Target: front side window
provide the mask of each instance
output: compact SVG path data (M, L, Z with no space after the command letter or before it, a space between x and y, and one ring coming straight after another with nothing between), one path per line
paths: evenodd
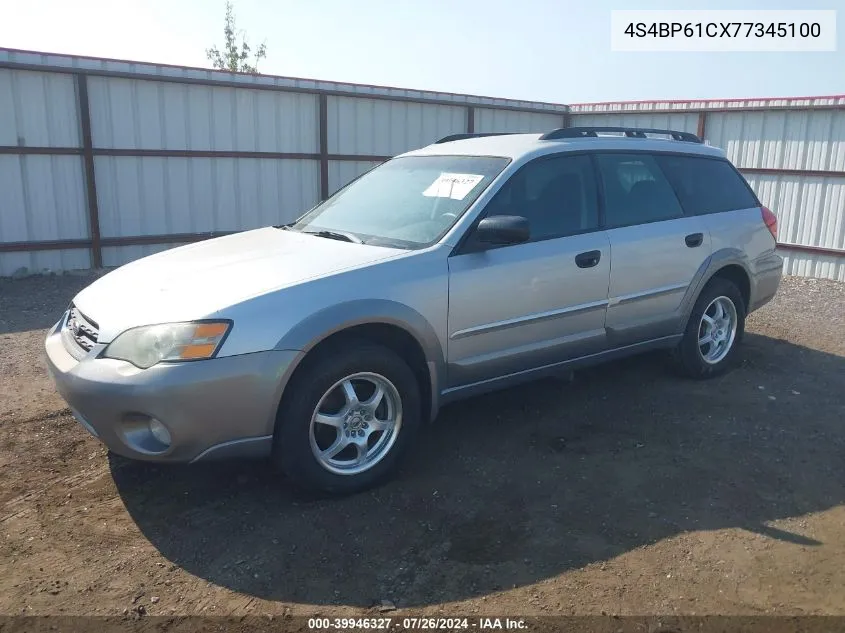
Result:
M602 176L605 205L605 221L608 228L632 225L676 218L683 216L683 210L673 189L653 157L645 154L606 154L602 153L595 156Z
M307 213L289 228L302 232L344 234L364 243L403 248L417 248L432 244L442 237L509 162L508 158L464 156L409 156L390 160L362 176Z
M596 229L599 223L595 180L590 158L584 154L537 159L526 165L506 182L487 207L485 216L512 215L525 217L529 221L530 240L535 241L576 234Z

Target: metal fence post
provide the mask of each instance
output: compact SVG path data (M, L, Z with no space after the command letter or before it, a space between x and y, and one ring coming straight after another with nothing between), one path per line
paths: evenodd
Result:
M103 263L98 204L95 176L93 146L92 142L89 100L86 74L78 73L75 77L79 117L82 140L83 159L88 211L91 258L92 268L102 268Z
M321 200L326 200L329 196L329 170L328 147L328 129L327 95L321 93L318 97L318 106L319 114L318 118L319 130L319 149Z

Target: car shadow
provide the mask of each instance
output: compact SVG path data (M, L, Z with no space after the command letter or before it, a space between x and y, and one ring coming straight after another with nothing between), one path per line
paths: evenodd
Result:
M112 473L125 506L145 536L165 557L196 576L232 590L260 598L312 604L369 605L386 598L401 606L416 606L462 599L536 582L689 531L736 527L801 547L819 546L818 540L769 524L780 519L828 509L845 502L841 392L845 389L845 359L762 336L747 335L741 364L726 376L703 382L681 379L666 371L663 354L651 354L577 372L573 381L548 380L462 402L444 409L436 422L421 432L418 445L395 480L373 491L346 498L323 498L300 494L262 463L232 463L186 466L153 466L111 457Z

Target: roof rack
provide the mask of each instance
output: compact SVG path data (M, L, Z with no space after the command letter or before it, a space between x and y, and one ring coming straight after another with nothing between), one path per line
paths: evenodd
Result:
M703 143L697 135L687 132L665 129L618 127L571 127L557 129L541 135L540 140L552 140L578 138L598 137L600 133L623 133L625 137L642 138L648 138L646 134L658 134L670 136L673 140L678 141L697 143Z
M513 132L490 132L488 133L460 133L449 135L438 140L433 144L439 144L454 141L482 137L516 134Z

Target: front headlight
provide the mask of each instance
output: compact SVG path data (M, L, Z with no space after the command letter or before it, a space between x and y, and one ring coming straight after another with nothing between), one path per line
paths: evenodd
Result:
M203 321L197 322L163 324L133 328L122 333L105 348L103 357L128 361L143 370L163 361L180 361L212 358L218 350L232 325L230 321Z

